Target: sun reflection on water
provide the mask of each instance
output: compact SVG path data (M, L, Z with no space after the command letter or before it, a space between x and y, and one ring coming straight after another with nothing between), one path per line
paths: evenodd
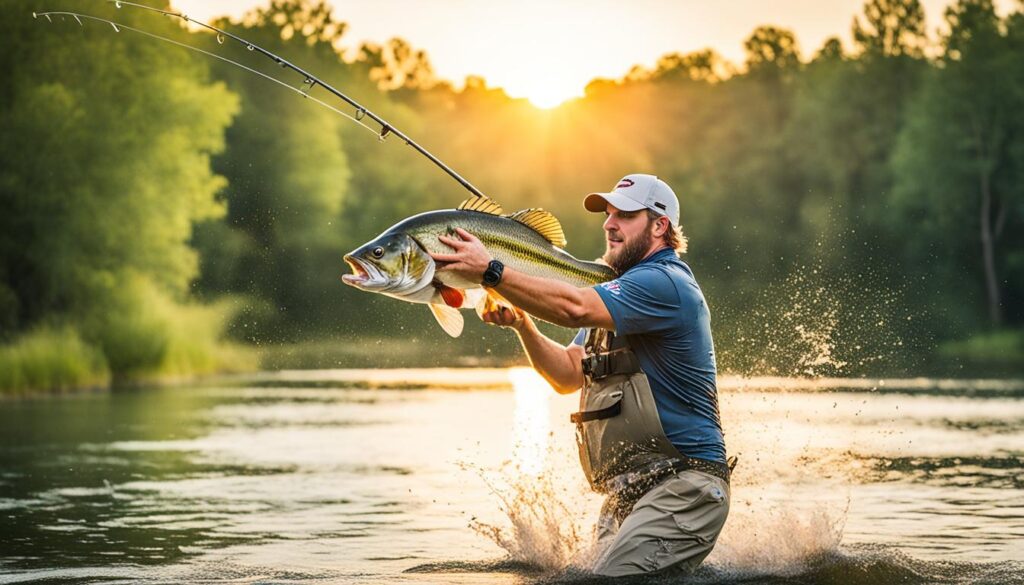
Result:
M512 440L512 463L522 474L540 475L544 470L548 452L551 431L550 426L549 400L553 391L544 379L531 368L520 367L508 369L508 377L513 387L515 399Z

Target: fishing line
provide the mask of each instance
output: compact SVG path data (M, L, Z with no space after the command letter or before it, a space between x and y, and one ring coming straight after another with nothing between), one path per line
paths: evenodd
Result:
M119 23L113 22L103 18L89 15L56 11L39 14L43 16L58 16L69 15L77 18L83 18L107 23L117 27L115 31L127 30L141 34L201 53L234 65L254 74L276 83L292 91L296 92L328 109L353 121L375 135L379 134L377 130L365 124L355 117L313 96L278 79L233 60L210 52L200 48L191 46L172 39Z
M300 89L276 78L231 59L182 42L98 16L68 11L31 12L34 18L42 16L52 23L52 16L72 16L81 27L83 18L111 25L115 32L126 30L137 33L215 58L278 84L354 122L376 135L383 142L389 135L393 134L427 158L477 197L486 197L482 192L424 148L382 118L314 75L271 52L239 36L191 18L186 15L122 0L105 0L120 9L125 6L146 10L185 21L214 32L218 44L224 44L224 40L228 38L246 47L247 51L256 52L270 59L281 67L293 70L303 76L303 82ZM356 109L354 116L308 93L318 85ZM368 117L380 126L379 131L362 121Z

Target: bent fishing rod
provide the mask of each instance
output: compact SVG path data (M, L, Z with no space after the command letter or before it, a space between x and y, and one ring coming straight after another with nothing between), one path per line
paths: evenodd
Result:
M485 198L482 192L427 150L381 117L313 74L268 50L237 35L178 13L123 0L104 0L118 8L127 7L148 11L172 18L176 18L215 33L217 42L222 45L228 40L244 46L248 51L257 53L269 59L281 67L298 73L304 80L299 89L281 80L226 57L179 41L101 17L72 11L55 11L31 12L34 18L44 17L49 22L53 23L53 17L72 17L79 25L84 27L83 19L109 24L115 32L126 30L206 55L233 65L291 90L356 123L377 135L382 142L390 135L396 136L439 167L475 196ZM317 86L321 87L356 110L350 114L308 93ZM367 117L378 125L380 129L375 129L363 122Z

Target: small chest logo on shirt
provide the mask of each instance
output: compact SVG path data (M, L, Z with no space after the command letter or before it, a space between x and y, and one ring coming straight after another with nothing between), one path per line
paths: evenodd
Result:
M612 293L616 295L620 295L620 286L618 281L612 281L604 283L599 285Z

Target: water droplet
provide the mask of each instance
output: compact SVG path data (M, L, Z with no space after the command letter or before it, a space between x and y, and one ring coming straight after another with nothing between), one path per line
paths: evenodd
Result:
M249 51L253 51L254 50L254 46L252 44L248 44L247 48Z
M224 44L225 39L223 34L218 33L216 37L219 44Z
M115 32L120 32L120 30L118 26L114 23L110 23L113 28Z
M119 9L122 8L122 3L119 1L115 1L115 7Z

